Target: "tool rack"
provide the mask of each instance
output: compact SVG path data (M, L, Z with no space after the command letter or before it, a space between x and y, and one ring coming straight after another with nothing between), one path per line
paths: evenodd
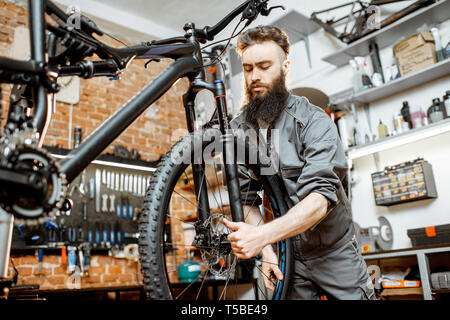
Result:
M53 249L65 246L79 246L85 243L90 244L90 249L100 253L107 253L112 248L119 249L125 245L138 242L138 227L137 218L141 211L143 201L150 178L156 166L156 162L150 162L120 158L112 155L102 155L85 169L67 188L67 196L73 203L71 210L64 212L58 212L54 218L50 219L43 225L34 227L22 226L15 226L13 234L12 251L18 253L28 249ZM69 151L58 148L48 147L47 149L57 158L63 158Z

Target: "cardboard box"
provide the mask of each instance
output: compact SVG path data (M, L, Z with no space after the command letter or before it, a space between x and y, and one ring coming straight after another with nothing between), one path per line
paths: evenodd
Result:
M401 76L404 76L410 73L412 73L425 68L434 64L437 62L435 47L433 43L427 43L402 55L398 58L398 62Z
M396 44L393 48L394 57L398 59L401 56L415 49L428 43L433 43L434 45L434 39L431 33L432 32L421 32L417 34L415 34L403 40Z

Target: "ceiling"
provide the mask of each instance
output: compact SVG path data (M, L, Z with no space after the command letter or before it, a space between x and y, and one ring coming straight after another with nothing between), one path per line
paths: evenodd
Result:
M78 6L83 14L91 18L104 30L131 40L151 40L182 35L184 23L193 22L199 28L206 26L212 26L218 22L246 0L114 0L53 0L65 9L69 6ZM312 12L322 10L343 3L350 2L347 0L271 0L269 6L283 5L287 7L285 11L279 9L272 11L269 17L260 16L251 25L269 24L295 11L305 16L307 21ZM220 34L223 39L231 34L238 21L238 17ZM298 19L294 19L295 28L304 31L302 25L298 24ZM413 1L404 1L408 3Z
M230 12L244 1L240 0L174 0L135 0L131 1L115 0L94 0L109 6L126 11L142 18L150 20L158 24L171 28L175 31L181 31L186 22L194 22L199 28L207 25L212 25L219 21L226 13Z

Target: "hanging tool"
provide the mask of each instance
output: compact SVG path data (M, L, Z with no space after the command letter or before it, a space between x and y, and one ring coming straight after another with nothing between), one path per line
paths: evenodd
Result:
M133 193L136 194L137 194L138 186L137 188L138 182L138 176L136 175L134 175L133 178L134 179L133 184Z
M70 226L67 231L67 236L68 242L72 244L76 242L76 238L77 232L76 228L75 228L72 226Z
M107 187L108 189L112 189L111 182L111 173L108 169L107 174Z
M85 238L84 237L84 231L81 225L79 227L78 225L77 235L77 239L79 242L83 242Z
M114 229L117 237L117 244L120 245L121 243L122 237L121 233L120 224L117 220L115 223Z
M94 199L95 193L95 181L92 177L89 181L90 193L90 199Z
M87 221L87 202L85 201L83 201L82 206L82 217L83 221Z
M127 191L130 193L134 192L133 191L133 175L129 174L128 177L128 184Z
M121 206L119 202L116 207L116 213L118 218L121 218Z
M110 197L110 207L109 211L111 212L115 212L115 197L117 197L113 194L112 194L108 197Z
M132 219L133 219L134 213L134 208L130 203L128 209L129 218Z
M102 169L102 178L101 180L102 184L106 185L107 183L107 174L105 169Z
M120 185L120 176L118 172L115 173L116 179L114 185L114 190L119 191Z
M108 232L106 226L107 225L103 225L102 234L103 235L102 242L102 247L107 247L108 241Z
M115 231L113 227L112 226L112 225L110 225L110 241L111 245L114 245L115 243L115 233L114 235Z
M67 272L69 273L73 273L76 269L76 247L74 246L68 246L67 251L68 249L68 265Z
M137 189L137 194L140 195L142 194L142 176L140 175L138 176Z
M68 263L67 256L67 252L66 247L64 244L61 248L61 262L64 266L65 265Z
M45 226L48 231L48 242L53 242L53 243L57 241L57 235L58 225L50 220L48 220L45 222Z
M81 175L80 182L78 189L81 195L84 196L85 196L86 192L86 185L85 181L86 177L86 171L84 170Z
M80 268L80 275L84 275L84 256L82 248L82 246L81 244L78 248L78 260Z
M124 203L122 207L122 216L123 218L127 218L127 209L128 207L126 203Z
M128 192L129 182L128 184L129 175L127 174L125 174L124 181L124 187L123 187L125 192Z
M42 274L43 261L44 251L43 249L38 249L38 253L37 251L38 257L38 272L36 273L41 274Z
M101 177L101 173L99 169L96 169L95 174L95 190L96 200L95 198L96 204L96 212L99 213L100 211L100 200L101 202L100 195L100 191Z
M83 264L85 273L86 272L87 274L89 270L91 265L91 254L90 252L91 248L90 244L86 243L85 242L82 246L82 250L84 259L84 264Z
M98 222L96 222L95 225L95 244L96 246L100 246L101 242L100 235L100 227Z
M107 206L108 195L106 194L102 194L102 207L101 211L104 212L108 212L108 204Z
M93 233L89 225L88 230L88 240L89 244L91 244L92 246L93 242Z

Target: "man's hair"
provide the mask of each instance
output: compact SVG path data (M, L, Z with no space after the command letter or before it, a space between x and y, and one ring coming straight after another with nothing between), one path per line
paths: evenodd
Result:
M279 45L282 49L287 57L289 53L290 46L287 34L279 28L271 25L261 25L256 27L249 29L240 35L238 39L237 48L238 52L242 54L243 51L250 46L268 41L273 41Z

